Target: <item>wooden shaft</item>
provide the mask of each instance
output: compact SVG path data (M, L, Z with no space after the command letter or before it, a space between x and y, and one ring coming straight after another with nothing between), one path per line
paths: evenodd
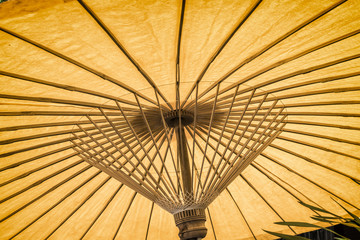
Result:
M192 187L191 172L190 167L189 158L186 145L186 138L183 126L179 126L175 128L177 143L178 152L179 156L181 173L184 193L192 193Z

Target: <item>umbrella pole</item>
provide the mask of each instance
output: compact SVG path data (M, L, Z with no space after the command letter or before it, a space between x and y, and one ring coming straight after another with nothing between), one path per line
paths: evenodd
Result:
M189 209L174 214L175 221L176 225L179 229L179 236L181 240L200 240L206 236L207 232L205 225L206 217L204 209ZM180 162L180 167L183 186L184 198L185 204L192 203L194 202L194 199L192 185L190 165L189 158L187 150L187 145L185 133L184 128L181 123L175 127L176 137L177 142L178 154Z
M186 198L193 198L193 194L191 176L190 166L188 154L186 146L186 139L183 126L177 126L175 128L177 144L178 154L179 154L180 166L184 194Z

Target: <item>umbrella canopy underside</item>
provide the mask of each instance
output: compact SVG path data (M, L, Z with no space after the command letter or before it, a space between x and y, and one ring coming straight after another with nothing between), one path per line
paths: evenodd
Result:
M156 156L166 156L168 149L176 150L175 133L164 125L175 109L183 108L184 120L190 119L184 133L193 164L194 180L198 178L199 199L205 199L208 232L205 239L274 239L262 229L289 234L297 234L310 230L306 228L274 225L275 221L303 221L320 224L308 217L316 213L300 205L301 201L327 209L343 216L347 214L331 198L335 199L353 213L360 214L360 23L360 0L283 0L209 1L203 0L85 1L59 0L37 1L8 0L0 5L0 239L178 239L178 232L171 213L179 210L167 208L171 194L160 203L159 197L175 191L181 183L175 164ZM129 161L120 162L127 171L119 177L103 172L91 158L103 158L105 152L115 159L119 154ZM211 164L230 172L236 168L228 184ZM132 182L120 182L127 173L133 177ZM201 194L201 190L214 190L214 195ZM239 156L244 162L238 166L235 162ZM154 180L145 181L150 175ZM223 159L229 162L221 166Z

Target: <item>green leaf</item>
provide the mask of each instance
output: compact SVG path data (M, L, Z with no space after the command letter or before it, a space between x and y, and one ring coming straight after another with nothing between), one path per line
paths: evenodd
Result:
M330 232L334 233L334 234L339 236L345 238L345 237L337 233L336 232L326 228L313 224L302 222L275 222L275 224L291 226L306 227L322 228L323 229Z
M356 223L356 224L360 225L360 221L359 217L352 213L343 206L338 202L334 199L333 199L336 203L348 213L353 219Z
M289 235L285 234L278 233L265 230L262 230L270 234L275 236L280 237L287 240L311 240L309 239L304 237L296 236Z
M337 216L337 215L330 212L324 209L313 206L300 201L299 203L302 205L315 211L327 213L332 215Z
M321 228L320 226L313 224L302 222L275 222L275 224L282 225L292 226L303 227L308 227Z
M343 220L352 220L348 218L341 218L339 219L339 217L334 217L319 215L321 216L313 216L315 217L327 219L333 219L338 220L342 219Z
M342 223L340 222L329 220L320 216L315 216L311 217L311 218L317 221L325 222L330 223L337 223L335 224ZM337 219L336 217L335 219Z
M360 231L360 227L352 223L341 223L342 225L346 225L346 226L354 228L358 230L359 231Z

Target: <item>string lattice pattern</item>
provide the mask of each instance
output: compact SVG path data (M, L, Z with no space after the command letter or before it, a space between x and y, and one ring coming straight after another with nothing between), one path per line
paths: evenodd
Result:
M198 96L187 104L182 111L177 111L178 115L174 115L174 111L158 101L156 105L143 104L135 97L139 106L131 106L115 101L116 110L105 109L100 107L97 114L92 113L87 116L90 124L86 126L78 124L72 142L77 153L82 159L125 184L165 209L172 213L195 207L205 208L279 135L285 124L286 115L280 102L265 92L260 92L255 89L238 85L222 88L218 84L208 88L206 93ZM189 156L189 163L191 171L191 191L187 191L182 180L179 151L185 150ZM186 139L186 149L180 149L176 144L174 126L169 126L168 118L173 115L179 123ZM188 121L190 114L192 123Z

